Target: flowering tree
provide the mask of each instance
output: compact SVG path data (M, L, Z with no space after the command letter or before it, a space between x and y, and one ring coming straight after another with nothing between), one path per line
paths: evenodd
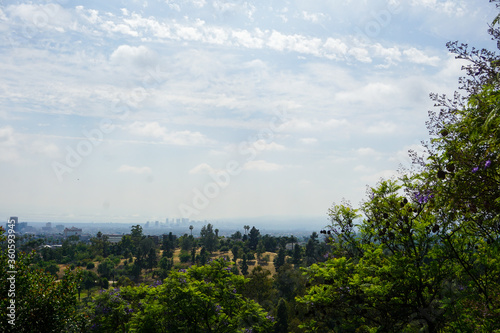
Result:
M321 233L329 235L333 257L323 264L312 265L306 272L312 284L306 296L297 299L307 306L311 317L303 326L311 331L352 330L395 332L406 331L451 332L478 331L491 332L500 331L500 188L500 56L487 50L469 49L466 44L448 43L448 47L458 58L468 60L469 64L463 67L468 75L459 80L464 95L456 93L453 98L430 94L440 111L431 112L427 125L432 139L424 145L427 149L427 160L411 151L416 167L396 181L383 181L369 192L369 199L357 210L346 204L333 206L329 213L332 224ZM488 31L500 46L500 30L494 26Z
M163 282L159 281L152 285L143 285L135 287L126 287L103 292L95 298L90 308L92 329L99 332L119 331L156 332L269 332L273 324L272 318L255 302L242 296L241 292L247 280L242 276L234 275L225 259L218 259L204 266L194 266L186 270L182 269L176 272L172 272Z

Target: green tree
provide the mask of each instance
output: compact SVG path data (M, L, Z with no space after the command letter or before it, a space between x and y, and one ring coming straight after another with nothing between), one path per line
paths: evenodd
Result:
M260 237L260 233L258 229L257 229L253 226L249 233L248 244L248 246L250 249L255 251L257 247Z
M262 266L255 266L247 277L248 277L248 281L245 285L243 295L255 301L267 310L271 310L274 305L274 303L277 291L274 289L270 271L261 267Z
M215 233L214 234L213 226L210 224L207 225L202 227L201 231L200 232L200 238L201 242L206 249L207 251L211 253L217 249L218 245L218 239Z
M72 319L77 307L77 285L80 278L80 271L74 272L66 270L64 276L58 282L54 276L41 270L29 267L36 253L25 254L21 252L16 254L15 262L9 262L10 258L8 250L9 240L4 234L4 229L0 227L0 242L1 246L0 259L0 292L2 296L0 300L0 326L4 332L31 332L35 328L43 328L45 332L63 332ZM10 286L15 278L15 290ZM13 270L17 273L8 273ZM12 307L16 310L11 311Z
M201 265L205 265L207 262L209 258L209 256L205 247L202 247L200 251L200 253L197 260L200 264Z
M276 257L274 260L274 265L276 270L277 270L285 264L286 254L286 252L285 248L281 247L280 248Z
M90 298L90 290L97 285L99 278L96 273L95 273L91 271L83 271L82 274L81 286L83 289L87 289L88 295Z
M149 251L147 258L147 269L148 267L151 271L157 265L158 261L156 250L153 246Z
M248 256L244 255L241 263L241 272L244 276L248 275L248 270L247 257Z
M242 235L240 231L236 231L235 233L231 235L231 239L236 240L240 240L242 239Z
M274 332L277 333L288 333L288 311L286 303L286 301L282 298L279 299L276 315L276 322Z
M171 232L170 231L168 235L163 234L162 245L162 250L168 252L172 252L175 250L176 246L177 237Z
M236 264L240 250L240 248L237 244L233 245L232 249L231 249L233 256L233 260Z
M180 237L179 242L181 250L188 251L195 247L195 241L192 235L190 235L184 234L184 235Z
M288 302L292 302L297 295L302 295L305 289L306 281L305 277L300 270L294 269L292 265L288 263L286 263L278 269L276 274L274 276L274 283L275 287L278 292L278 296L284 298Z
M99 255L105 257L109 256L109 251L110 243L108 239L108 236L103 235L102 232L99 231L96 236L91 239L92 247L95 255Z
M295 244L293 254L293 264L297 266L300 265L302 258L302 253L301 248L299 244Z
M142 332L216 332L227 333L248 331L257 332L270 332L273 325L272 321L266 317L267 313L255 302L245 297L241 293L247 280L242 276L238 276L231 273L226 261L222 259L218 259L205 266L194 266L189 269L171 273L163 282L149 286L127 287L102 293L94 298L89 310L95 332L127 331Z
M45 267L45 271L49 273L57 278L57 274L59 271L59 266L53 263L52 263Z
M113 273L114 268L115 266L113 262L111 260L107 259L106 260L100 263L97 269L97 271L100 275L101 277L105 277L109 279Z

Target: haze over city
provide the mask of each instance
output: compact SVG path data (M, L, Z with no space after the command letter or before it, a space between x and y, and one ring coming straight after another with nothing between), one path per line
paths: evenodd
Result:
M424 123L433 103L427 96L432 92L453 94L462 64L446 51L446 42L458 40L476 47L495 47L487 33L487 25L497 14L487 1L414 0L249 2L245 1L168 0L164 1L98 1L0 2L0 185L0 214L5 221L11 216L19 216L20 221L86 222L116 222L139 223L179 217L193 220L272 219L286 223L288 216L305 221L326 218L327 208L345 198L357 203L365 197L366 185L374 186L380 178L395 176L400 165L410 166L407 149L420 150L420 142L429 137Z

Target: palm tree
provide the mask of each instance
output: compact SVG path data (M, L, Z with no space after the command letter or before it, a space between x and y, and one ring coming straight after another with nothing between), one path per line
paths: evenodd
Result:
M245 233L246 236L247 232L250 228L250 226L248 225L244 225Z
M194 225L190 225L189 228L191 232L191 236L192 235L192 231L194 227L192 226Z
M217 238L218 238L219 229L216 229L214 230Z

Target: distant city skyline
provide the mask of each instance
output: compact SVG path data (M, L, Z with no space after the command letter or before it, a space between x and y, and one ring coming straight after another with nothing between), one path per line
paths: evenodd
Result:
M356 204L365 198L366 186L375 186L379 178L395 176L400 165L409 166L408 149L422 150L420 142L429 138L424 124L434 103L427 98L430 92L451 94L457 89L462 63L447 51L445 42L458 40L472 46L496 49L486 30L498 11L486 0L430 0L326 1L266 2L212 0L142 1L89 1L79 5L65 1L2 1L0 5L0 164L0 217L19 216L23 221L144 223L169 217L196 220L273 219L286 226L287 218L326 220L327 208L345 198Z

